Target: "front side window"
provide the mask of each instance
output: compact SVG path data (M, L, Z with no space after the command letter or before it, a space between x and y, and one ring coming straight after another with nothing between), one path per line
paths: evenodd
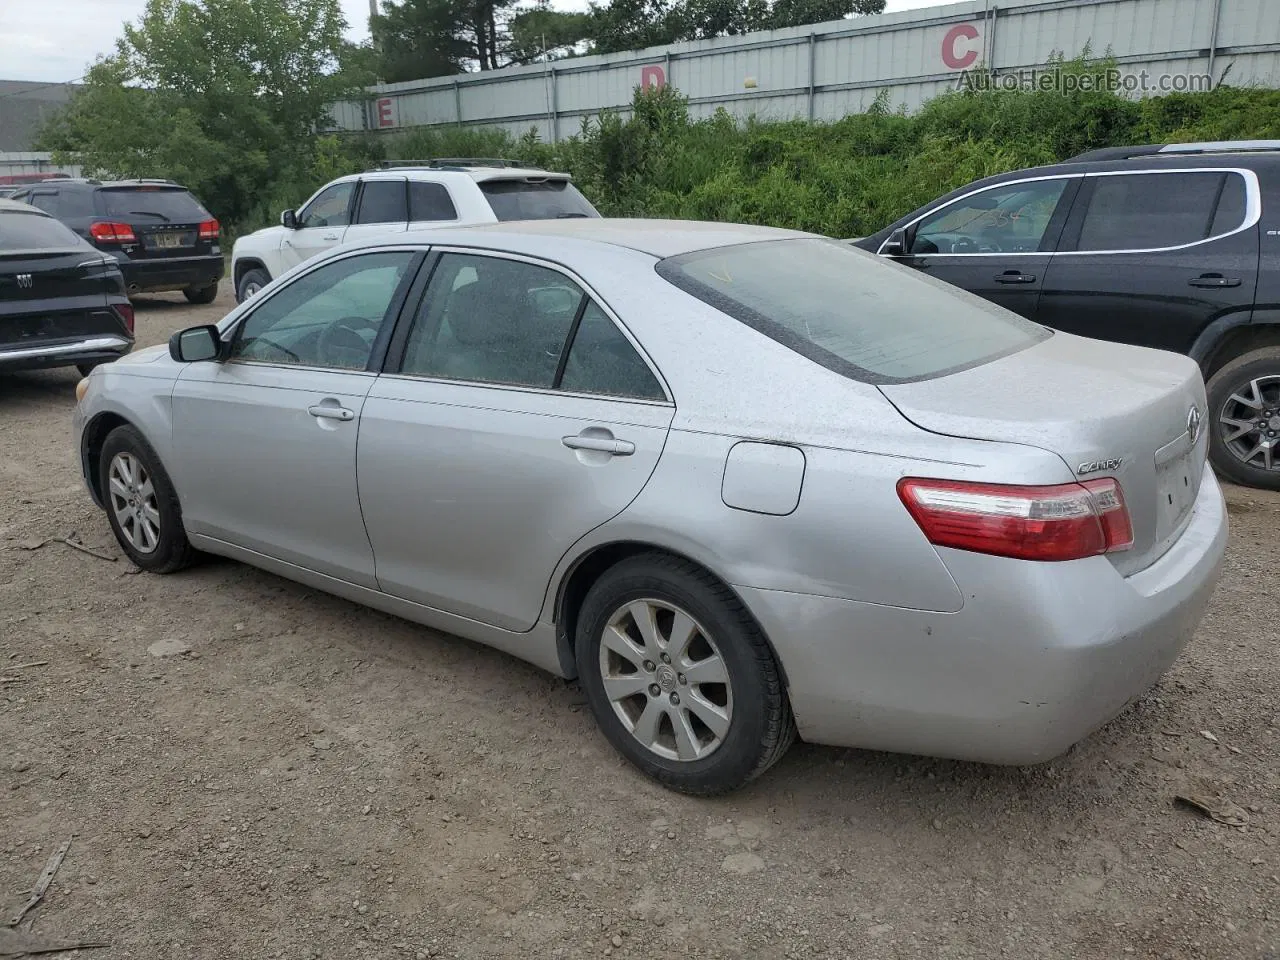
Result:
M461 380L552 388L565 343L585 296L581 288L557 271L525 262L478 255L443 253L407 341L401 373Z
M910 251L911 255L1034 252L1041 250L1047 230L1068 182L1065 178L998 186L956 201L926 216L918 223Z
M686 292L828 369L872 384L932 378L981 364L1030 346L1052 335L1051 331L951 285L829 239L798 239L750 243L716 248L665 259L656 266L659 275Z
M332 185L323 191L298 215L298 227L303 228L343 226L349 224L349 211L351 195L355 185L354 180Z
M1110 175L1091 178L1093 187L1082 222L1076 249L1080 251L1146 250L1182 246L1235 230L1242 225L1246 211L1246 189L1243 177L1236 173L1213 171L1188 171L1182 172Z
M231 359L347 370L364 370L370 360L373 344L415 254L406 250L365 254L334 261L304 275L261 303L241 324L231 349Z
M370 180L364 182L358 205L356 223L361 224L388 223L404 223L409 219L406 203L406 181L402 180Z

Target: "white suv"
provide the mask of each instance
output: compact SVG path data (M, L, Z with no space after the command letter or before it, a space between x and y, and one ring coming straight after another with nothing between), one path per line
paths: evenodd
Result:
M265 228L239 238L233 248L232 271L237 299L240 303L296 265L339 244L371 236L436 226L471 225L503 221L600 216L571 182L568 174L513 166L509 161L481 159L442 159L423 162L386 162L378 170L338 178L317 191L298 211L285 210L279 226Z

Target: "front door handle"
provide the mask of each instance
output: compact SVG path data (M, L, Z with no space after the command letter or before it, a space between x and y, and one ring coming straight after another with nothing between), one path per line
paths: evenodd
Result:
M635 445L628 441L616 439L611 436L595 436L587 434L563 436L562 442L568 449L592 451L606 453L616 456L629 456L635 453Z
M353 411L335 404L317 404L308 408L308 413L314 417L321 419L332 419L346 422L353 420L355 415Z
M994 276L995 282L1005 284L1030 284L1036 282L1037 277L1033 274L1025 274L1017 270L1009 270Z
M1200 287L1219 288L1235 287L1241 285L1241 278L1226 277L1217 273L1206 273L1188 280L1189 285Z
M336 233L324 234L322 238L327 241L332 241L337 240L340 238Z

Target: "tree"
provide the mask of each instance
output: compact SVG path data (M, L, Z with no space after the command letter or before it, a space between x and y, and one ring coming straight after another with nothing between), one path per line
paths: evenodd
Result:
M591 4L590 11L593 52L603 53L639 49L644 47L837 20L852 16L884 12L885 0L611 0L606 6Z
M42 133L42 146L81 164L88 172L116 176L170 177L192 187L217 216L234 224L247 218L281 180L290 176L303 179L315 157L315 131L328 123L328 105L356 92L365 78L342 70L349 49L342 36L345 26L338 0L150 0L137 24L126 24L114 52L91 65L82 88Z
M509 25L515 0L384 0L382 13L372 19L372 32L375 46L381 53L380 77L388 82L394 82L460 73L474 66L481 70L496 69L511 62Z
M591 19L588 13L555 11L551 9L549 0L535 0L534 6L513 16L510 21L510 41L508 56L511 63L529 63L541 60L555 60L576 55L579 46L590 37Z

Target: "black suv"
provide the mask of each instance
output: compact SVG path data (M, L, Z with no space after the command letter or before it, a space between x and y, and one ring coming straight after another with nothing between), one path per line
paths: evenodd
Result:
M1064 163L998 175L963 186L855 244L966 289L1040 323L1075 334L1181 352L1198 361L1207 382L1211 459L1218 472L1240 483L1280 490L1280 140L1120 147L1091 151Z
M50 213L100 250L115 257L124 275L129 293L182 290L190 303L213 303L225 269L219 241L220 225L186 188L167 180L103 181L79 178L51 180L25 186L12 197Z

